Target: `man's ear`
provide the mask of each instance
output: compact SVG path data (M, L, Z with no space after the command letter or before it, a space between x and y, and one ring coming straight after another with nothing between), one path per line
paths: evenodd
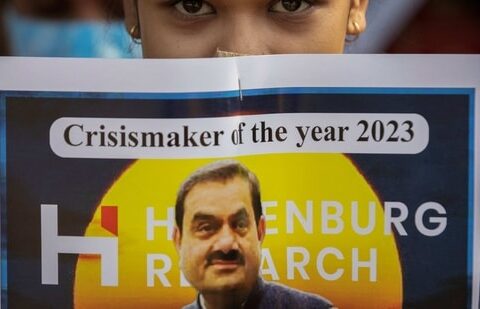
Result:
M180 252L181 240L181 232L177 225L175 225L173 232L172 238L177 252Z
M368 0L351 0L351 4L348 21L347 30L347 34L350 35L357 36L364 32L367 26L366 14L368 6Z
M258 240L262 243L266 234L266 224L265 217L262 215L259 220L257 227L257 234Z
M132 37L134 39L140 39L140 26L138 18L138 14L137 9L138 9L136 0L123 0L123 4L125 16L125 24L127 31Z

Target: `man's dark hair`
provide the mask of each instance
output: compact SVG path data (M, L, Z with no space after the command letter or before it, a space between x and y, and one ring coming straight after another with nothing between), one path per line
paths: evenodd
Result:
M184 212L184 203L187 196L194 186L200 183L211 181L218 182L225 182L238 176L244 179L249 183L251 198L256 224L258 224L259 220L262 215L262 211L259 182L256 176L242 164L234 160L221 160L207 165L197 170L186 179L181 186L177 194L177 198L175 208L175 219L178 227L182 232Z

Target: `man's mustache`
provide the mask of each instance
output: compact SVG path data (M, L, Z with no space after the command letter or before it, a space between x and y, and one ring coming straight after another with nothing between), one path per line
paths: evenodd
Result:
M244 256L237 250L231 250L226 253L222 251L215 251L208 255L207 258L207 266L212 265L215 260L220 260L230 262L234 262L238 264L243 265L245 261Z

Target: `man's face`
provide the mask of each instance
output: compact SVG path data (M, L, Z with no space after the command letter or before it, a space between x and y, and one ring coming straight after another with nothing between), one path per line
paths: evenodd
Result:
M239 176L225 182L209 181L200 183L194 186L187 196L184 203L183 231L176 230L174 240L181 259L180 266L188 281L199 291L203 294L233 291L249 291L253 286L257 278L260 264L260 248L265 230L264 220L262 216L257 230L248 182Z
M219 50L241 54L249 54L253 55L264 54L314 53L342 53L346 34L358 34L364 30L367 0L213 0L204 1L200 0L139 0L138 5L142 42L145 58L214 57ZM130 29L138 20L131 0L124 0L127 13L127 25Z

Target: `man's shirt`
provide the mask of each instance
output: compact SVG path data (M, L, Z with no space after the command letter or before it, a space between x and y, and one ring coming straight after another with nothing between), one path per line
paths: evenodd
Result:
M307 309L311 308L320 309L334 309L333 305L326 299L320 296L300 291L283 285L270 282L266 282L259 278L255 287L246 301L241 307L247 309L253 308L258 309L287 308L298 308ZM207 309L202 306L201 295L199 295L196 301L184 307L184 309Z

